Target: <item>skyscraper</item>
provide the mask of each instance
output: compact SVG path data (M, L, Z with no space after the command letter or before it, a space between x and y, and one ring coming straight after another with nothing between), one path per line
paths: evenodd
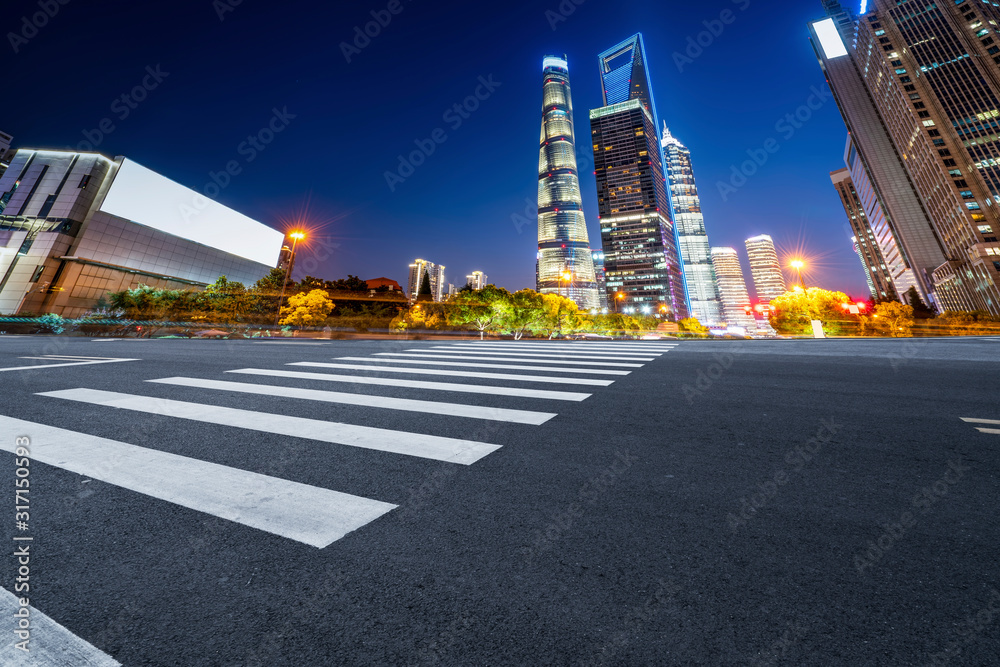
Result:
M575 132L567 62L565 58L546 56L543 61L543 101L538 174L538 227L537 288L540 293L557 293L574 300L581 308L589 310L598 307L597 286L580 192L575 149Z
M673 218L677 234L679 255L681 260L692 314L702 323L714 325L723 321L721 303L699 196L694 176L690 151L680 141L673 137L664 122L661 142L664 154L672 201Z
M853 232L854 248L863 266L872 297L876 299L898 298L889 272L873 231L869 225L867 216L848 169L844 168L831 173L831 179L840 197Z
M667 312L678 320L688 317L689 313L664 174L662 148L657 137L658 127L642 37L638 34L598 55L605 106L590 112L601 228L608 292L624 292L626 306L647 313Z
M747 314L746 310L751 304L737 251L733 248L727 247L712 247L711 255L717 279L725 321L729 326L742 327L752 331L756 330L756 325L754 317Z
M422 259L416 259L409 267L409 276L407 293L411 301L416 301L425 274L429 276L432 297L433 301L439 302L443 300L447 284L445 280L445 266L432 263Z
M765 304L787 292L785 281L772 238L768 235L759 235L746 240L746 247L757 298L760 303Z
M595 270L595 274L598 290L598 307L603 311L607 311L609 307L609 297L607 291L607 287L605 267L605 256L603 250L592 250L592 256Z
M1000 144L996 141L1000 128L1000 46L995 35L1000 9L992 5L965 1L919 4L892 0L872 0L869 11L854 24L853 39L843 40L844 21L829 19L811 25L823 64L829 71L846 63L852 64L891 144L890 156L896 156L930 223L933 238L941 252L941 261L928 266L914 260L912 230L892 219L901 245L923 274L916 277L928 283L941 310L983 310L1000 315L1000 270L998 234L1000 223ZM905 191L901 182L896 188L883 187L881 169L873 163L873 156L857 133L856 140L882 198L897 189ZM838 98L842 110L852 107Z

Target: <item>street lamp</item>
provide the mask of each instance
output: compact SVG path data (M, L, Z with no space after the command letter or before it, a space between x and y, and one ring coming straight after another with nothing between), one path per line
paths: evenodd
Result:
M618 292L615 296L616 314L620 314L621 310L621 306L620 302L625 298L625 294L622 292Z
M800 287L804 290L804 284L802 281L802 270L805 266L805 263L799 259L795 259L790 262L790 266L795 269L797 277L797 281Z
M572 286L572 282L573 276L572 272L567 269L560 276L560 280L567 282L567 293L564 297L569 298L569 294L570 289Z
M292 246L287 269L286 269L279 298L275 322L275 327L277 327L280 320L280 316L281 306L285 292L290 272L294 264L295 255L297 242L305 238L305 234L300 231L295 231L288 234L292 241Z

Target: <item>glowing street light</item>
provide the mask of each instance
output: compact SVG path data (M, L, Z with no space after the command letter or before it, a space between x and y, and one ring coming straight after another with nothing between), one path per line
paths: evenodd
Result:
M286 269L278 302L276 317L275 322L275 327L277 327L280 320L281 305L283 300L288 281L289 275L294 264L296 248L298 241L303 240L306 236L304 232L300 231L292 231L287 236L292 239L292 245L287 269Z
M615 296L616 313L620 314L620 310L621 306L620 302L625 299L625 294L622 292L618 292Z
M800 259L795 259L790 262L791 268L795 269L797 276L797 281L800 287L804 288L804 284L802 281L802 270L805 266L805 263Z

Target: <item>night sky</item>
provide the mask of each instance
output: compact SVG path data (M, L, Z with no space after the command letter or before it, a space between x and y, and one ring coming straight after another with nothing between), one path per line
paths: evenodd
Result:
M602 105L596 54L639 31L645 35L658 112L674 134L691 149L711 244L737 246L745 262L744 238L771 233L782 252L801 247L814 263L807 282L867 297L863 271L850 245L847 219L827 174L842 167L846 132L834 101L812 98L815 109L798 128L779 122L827 87L808 39L806 23L823 15L820 1L712 0L705 2L591 0L487 3L395 0L322 4L301 1L227 0L116 2L42 0L42 4L65 2L42 29L11 39L24 29L21 17L39 12L39 2L4 2L4 82L0 129L14 135L16 147L77 148L87 141L103 154L125 156L199 191L232 160L240 168L216 199L279 230L301 221L313 231L308 248L301 249L296 273L328 278L386 276L404 283L409 262L418 257L446 265L448 281L461 285L472 270L485 270L491 281L511 289L534 287L538 141L541 112L541 61L544 54L568 54L577 127L582 189L592 248L600 247L587 111ZM741 188L723 197L717 184L773 137L780 147ZM434 136L445 140L402 182L387 183L386 173L399 170L399 158ZM703 53L680 63L677 55L726 9L730 24L715 23L717 36L702 35ZM354 46L355 28L373 21L373 10L388 24L360 50ZM448 110L478 91L483 99L466 118ZM273 122L280 130L268 145L243 143Z

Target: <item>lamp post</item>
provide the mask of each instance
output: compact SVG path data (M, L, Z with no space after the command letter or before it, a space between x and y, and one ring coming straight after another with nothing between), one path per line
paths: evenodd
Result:
M790 266L796 271L798 286L804 290L804 284L802 281L802 270L806 264L802 260L798 259L790 261Z
M620 314L621 310L621 306L620 302L625 298L625 294L622 292L618 292L615 296L616 314Z
M279 298L275 322L275 327L277 327L280 320L280 316L281 306L284 296L290 272L294 264L296 246L298 241L305 238L305 234L302 232L292 232L288 235L292 240L292 244L288 268L285 273Z
M565 281L567 284L567 286L565 298L570 298L569 293L572 286L572 282L573 276L572 272L567 269L561 274L560 278L561 282Z

